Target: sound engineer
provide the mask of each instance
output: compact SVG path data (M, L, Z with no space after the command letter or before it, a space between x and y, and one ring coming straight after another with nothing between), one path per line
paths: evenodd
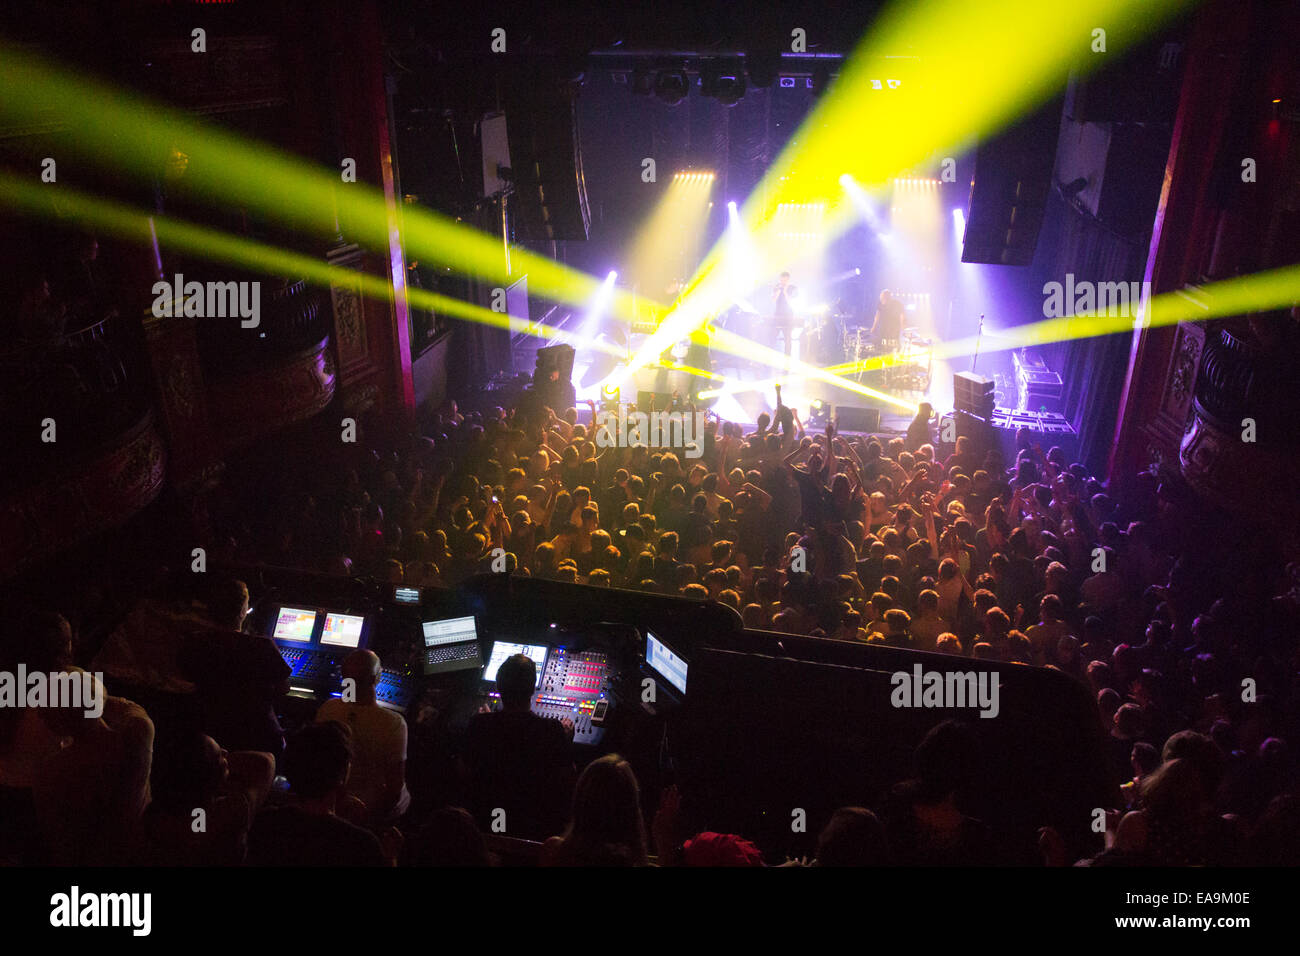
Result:
M543 718L531 712L530 704L537 682L536 664L522 653L505 659L496 674L496 685L502 702L501 711L476 714L468 726L462 757L468 782L470 808L484 832L502 832L507 836L541 840L560 831L566 822L569 798L576 775L570 748L574 732L572 721ZM504 822L497 811L504 811Z

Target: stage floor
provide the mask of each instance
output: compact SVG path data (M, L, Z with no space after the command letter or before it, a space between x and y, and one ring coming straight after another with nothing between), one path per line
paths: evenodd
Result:
M781 380L784 404L793 407L806 422L812 401L816 400L836 406L879 410L881 432L900 432L906 429L919 402L928 402L941 414L953 409L952 373L971 369L969 359L955 367L937 358L929 364L929 387L923 390L883 386L878 376L864 376L860 384L889 398L857 391L856 376L847 376L847 387L798 374L780 378L776 368L717 352L712 355L712 381L706 381L685 371L659 367L641 369L633 376L631 388L624 387L624 392L670 395L676 391L686 394L703 389L720 389L722 393L706 404L723 419L751 426L762 412L771 413L776 403L774 383ZM594 350L577 350L572 378L580 402L590 398L600 401L599 384L618 364L617 360ZM1014 407L1010 351L980 356L976 371L995 379L998 406ZM533 363L536 349L524 347L515 354L516 368L529 368ZM637 402L636 394L624 394L624 401ZM799 343L796 339L793 357L799 359Z

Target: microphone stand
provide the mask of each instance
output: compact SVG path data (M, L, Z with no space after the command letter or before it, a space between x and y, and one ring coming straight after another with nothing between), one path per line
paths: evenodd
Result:
M985 316L981 313L979 321L979 325L977 335L977 340L972 362L971 372L974 373L976 364L978 359L980 345L982 337L982 332Z

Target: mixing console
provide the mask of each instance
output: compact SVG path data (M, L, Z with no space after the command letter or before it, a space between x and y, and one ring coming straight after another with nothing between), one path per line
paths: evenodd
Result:
M310 647L304 648L279 646L278 649L291 670L290 681L301 684L325 684L336 679L337 663L330 655Z
M545 718L568 719L574 723L574 743L596 745L602 739L610 705L611 669L605 654L593 651L570 653L565 648L536 646L536 650L546 652L545 661L530 708L537 715ZM500 698L493 682L488 682L484 699L491 706L497 706Z
M603 735L602 725L607 712L610 671L606 655L595 651L570 653L564 648L551 648L532 706L533 712L543 717L568 718L574 722L574 739L576 743L596 744Z
M381 706L405 714L415 695L415 681L408 669L389 668L385 667L382 671L380 680L375 688L377 703Z

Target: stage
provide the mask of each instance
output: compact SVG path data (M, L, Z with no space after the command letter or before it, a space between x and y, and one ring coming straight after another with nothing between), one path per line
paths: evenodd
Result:
M576 342L572 379L579 402L616 400L640 406L654 395L656 407L663 407L674 396L700 396L698 403L724 420L752 427L761 413L771 414L776 406L775 384L782 384L782 399L806 424L816 401L829 406L845 432L902 433L912 419L917 405L927 401L940 415L953 409L953 372L972 370L970 358L956 364L920 353L913 364L904 350L886 353L899 361L893 368L859 373L848 367L861 355L869 361L869 354L854 350L855 334L820 341L795 333L790 357L817 369L832 369L845 384L822 380L802 368L788 373L768 362L710 349L707 356L693 355L700 364L689 362L685 343L679 343L656 364L637 369L619 388L617 399L612 393L602 394L600 384L629 361L646 336L632 336L632 352L617 356ZM1010 351L995 351L977 358L977 372L994 379L998 407L1013 408L1016 400ZM522 371L535 366L538 339L525 339L514 351L515 368ZM852 426L879 413L879 425L870 429ZM773 347L780 352L784 343L777 341ZM858 386L879 394L859 391Z

